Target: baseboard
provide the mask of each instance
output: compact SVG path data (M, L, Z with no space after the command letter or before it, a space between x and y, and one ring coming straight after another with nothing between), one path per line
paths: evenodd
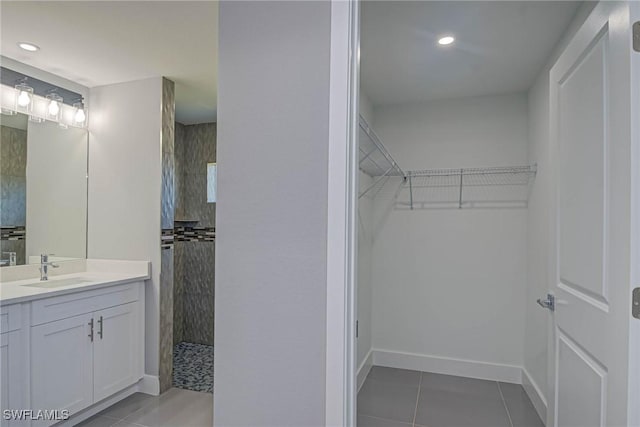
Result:
M547 418L547 401L544 394L528 372L525 368L523 368L522 383L524 389L530 399L542 421L546 424Z
M374 350L370 349L362 363L360 365L357 372L357 390L359 391L363 384L373 365L373 351Z
M158 376L148 375L145 374L138 384L138 390L136 391L154 396L158 396L160 393L160 385Z
M373 349L373 365L380 366L416 370L421 371L489 380L520 384L522 383L522 367L511 365L490 363L477 361L442 357L429 355L410 353L397 352L383 349Z

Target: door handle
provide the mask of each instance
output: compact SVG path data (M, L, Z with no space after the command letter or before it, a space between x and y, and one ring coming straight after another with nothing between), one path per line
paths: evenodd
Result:
M103 318L101 315L98 321L99 327L98 334L101 340L103 337Z
M555 299L554 295L548 293L545 299L537 299L537 303L542 307L548 309L553 312L554 310L555 312Z
M90 327L90 332L88 336L90 339L92 343L94 339L94 322L93 317L88 324Z

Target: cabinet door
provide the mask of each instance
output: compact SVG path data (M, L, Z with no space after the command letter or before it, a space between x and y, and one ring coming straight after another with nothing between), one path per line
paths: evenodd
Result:
M31 377L32 409L37 410L69 410L71 415L87 407L93 403L93 345L91 335L91 328L92 314L86 314L36 326L31 328ZM42 422L35 425L49 425L54 422Z
M27 421L20 422L19 420L6 420L4 417L4 410L16 410L27 409L25 402L24 395L26 376L24 373L24 358L21 346L22 342L21 331L17 330L0 334L0 408L2 412L0 415L0 426L5 427L23 425L28 425Z
M139 311L137 303L129 303L93 313L96 324L96 337L94 343L94 397L96 402L109 396L135 383L141 378L142 374L139 370L142 344L139 329Z

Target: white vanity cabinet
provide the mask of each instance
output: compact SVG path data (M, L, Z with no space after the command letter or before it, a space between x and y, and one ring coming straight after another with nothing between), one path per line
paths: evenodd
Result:
M24 346L25 338L22 326L22 308L20 304L0 307L0 410L0 426L5 427L21 425L19 421L6 420L4 416L4 410L23 409L27 407L26 394L28 377L26 361L24 355Z
M138 382L144 375L144 333L144 282L136 282L86 291L33 301L31 315L31 408L38 410L68 410L72 415ZM38 426L52 425L54 421L39 421L32 424Z

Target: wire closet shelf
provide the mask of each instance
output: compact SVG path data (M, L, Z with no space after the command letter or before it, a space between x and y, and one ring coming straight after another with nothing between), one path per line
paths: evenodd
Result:
M373 182L364 189L360 191L359 198L369 193L374 194L382 188L387 181L392 177L401 177L403 181L406 181L406 173L399 167L397 163L387 150L382 142L367 123L361 115L359 121L359 167L362 172L373 178Z
M408 190L408 200L400 200L399 204L410 209L418 208L477 207L510 206L517 207L526 206L528 200L529 186L538 171L536 165L526 166L447 169L439 169L408 171L405 186Z

